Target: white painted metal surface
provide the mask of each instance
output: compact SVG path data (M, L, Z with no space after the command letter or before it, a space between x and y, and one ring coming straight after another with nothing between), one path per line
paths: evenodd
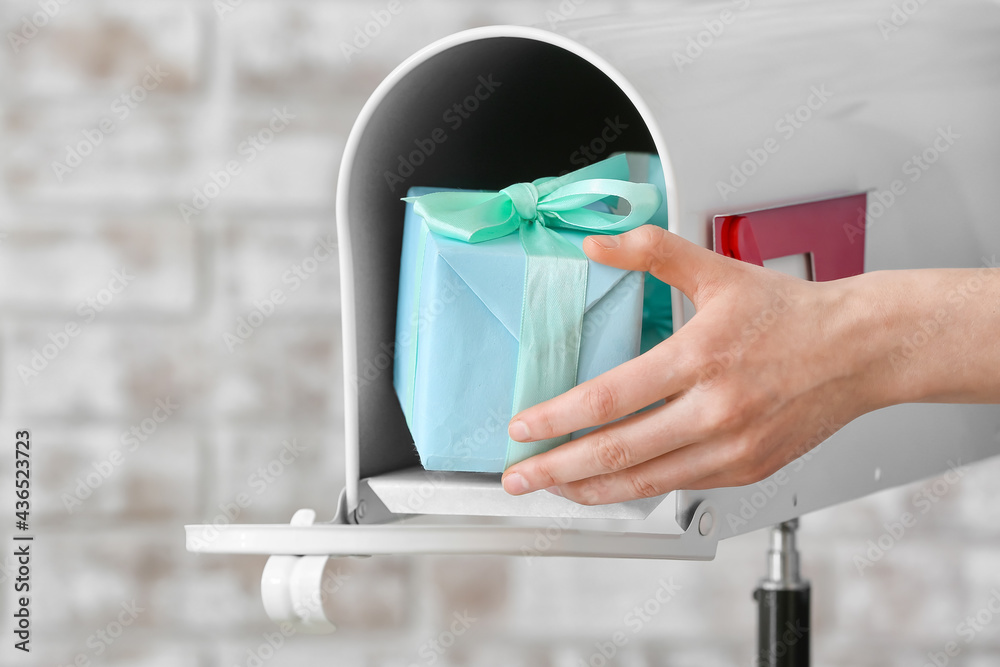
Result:
M700 537L696 523L681 535L570 529L559 529L555 523L548 540L549 548L539 549L534 546L546 535L546 526L464 525L413 525L399 524L365 526L324 524L308 526L278 525L228 525L216 529L206 526L188 526L188 548L204 553L270 554L288 556L425 555L488 555L703 560L714 559L718 532Z
M539 491L523 496L511 496L505 492L499 482L499 475L468 473L439 474L422 470L408 469L362 480L359 495L359 503L365 498L366 492L384 505L388 512L395 515L455 515L507 517L557 517L570 516L579 519L643 520L661 503L661 498L639 499L611 506L583 506L545 491Z

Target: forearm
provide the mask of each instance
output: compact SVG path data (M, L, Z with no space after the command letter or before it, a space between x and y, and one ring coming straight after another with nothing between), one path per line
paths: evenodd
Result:
M910 402L1000 403L1000 268L974 269L936 269L876 272L841 281L841 295L850 311L852 347L856 350L857 370L871 391L874 407Z

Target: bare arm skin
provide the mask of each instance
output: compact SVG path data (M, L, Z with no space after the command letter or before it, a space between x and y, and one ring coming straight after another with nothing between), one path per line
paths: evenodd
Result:
M885 271L824 283L804 281L718 255L656 227L645 226L623 235L587 238L583 249L595 261L619 268L648 271L687 294L698 312L689 322L653 350L563 394L517 414L508 426L512 439L529 442L604 424L592 433L510 467L503 476L504 489L515 495L546 488L582 504L604 504L657 495L677 489L700 489L751 484L769 476L854 419L876 409L906 402L1000 403L1000 268ZM665 403L636 415L632 413L665 399Z

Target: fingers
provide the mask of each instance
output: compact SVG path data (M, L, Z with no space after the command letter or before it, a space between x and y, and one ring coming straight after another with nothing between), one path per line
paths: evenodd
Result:
M783 464L770 459L764 460L751 459L732 464L723 469L717 470L700 479L691 482L683 488L692 490L715 489L715 488L747 486L761 481L770 476L782 468Z
M647 271L664 282L679 289L693 301L701 283L719 278L723 272L732 269L736 262L688 241L659 227L651 225L646 225L616 236L590 236L584 241L583 249L592 260L611 266L628 270Z
M598 476L560 486L559 493L568 499L583 505L611 504L635 499L659 496L674 490L691 488L692 484L719 469L725 460L725 453L715 446L707 443L695 443L672 451L633 467L612 473Z
M685 365L671 362L672 351L676 346L667 341L646 353L579 385L560 395L523 411L513 417L508 429L511 438L519 442L528 442L551 438L607 423L633 413L657 401L676 394L694 382L694 378Z
M697 435L691 427L698 422L694 414L697 408L682 399L678 400L614 423L514 465L505 472L503 479L505 489L516 495L610 473L643 463L662 454L693 442Z
M747 486L764 480L791 462L781 449L768 455L761 456L759 444L754 438L743 435L702 441L675 448L671 451L629 468L560 485L558 489L559 494L575 502L587 505L606 504L656 496L680 489L695 490Z

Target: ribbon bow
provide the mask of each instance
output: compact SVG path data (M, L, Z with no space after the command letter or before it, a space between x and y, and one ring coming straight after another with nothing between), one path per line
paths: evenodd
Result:
M628 163L622 154L559 177L542 178L529 183L517 183L497 192L441 192L403 199L414 204L414 210L425 222L429 231L466 243L480 243L518 232L526 260L512 415L576 386L586 298L588 259L575 245L561 236L555 229L575 230L595 234L621 233L635 228L651 219L661 204L660 192L654 185L629 182ZM505 467L568 441L569 435L528 444L509 440ZM625 216L591 207L612 198L626 201L631 208ZM412 409L412 392L405 406L408 417ZM413 358L410 378L416 372ZM423 255L421 242L418 261Z

